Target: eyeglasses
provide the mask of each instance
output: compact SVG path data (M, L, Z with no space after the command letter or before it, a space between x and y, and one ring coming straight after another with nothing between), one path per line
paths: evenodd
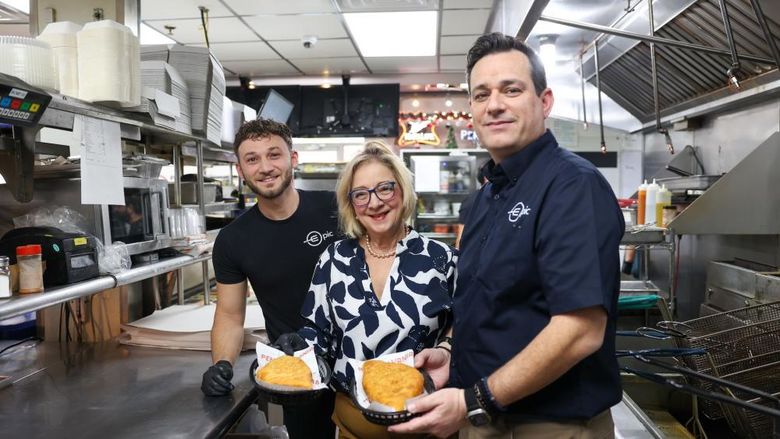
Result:
M378 199L384 201L388 201L394 198L396 182L394 181L386 181L378 184L372 189L358 189L350 191L348 195L353 205L359 207L365 206L370 203L371 193L375 194Z

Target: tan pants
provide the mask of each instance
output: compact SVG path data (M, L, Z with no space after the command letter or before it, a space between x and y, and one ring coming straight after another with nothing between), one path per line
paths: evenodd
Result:
M611 439L615 437L613 423L610 410L607 410L587 421L575 421L563 423L549 422L509 423L504 419L499 418L489 425L482 427L469 426L463 429L460 434L460 439L509 439L522 438L545 439Z
M412 439L426 437L423 435L417 435L395 434L388 432L386 427L369 422L352 402L348 396L338 391L336 395L334 411L332 418L339 431L339 439Z

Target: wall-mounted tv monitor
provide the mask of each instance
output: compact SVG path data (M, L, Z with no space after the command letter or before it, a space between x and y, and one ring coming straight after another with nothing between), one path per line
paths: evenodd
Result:
M273 89L269 89L267 96L258 113L258 119L268 119L286 124L295 105Z
M398 135L398 114L400 95L400 84L373 84L371 85L351 85L347 88L340 86L323 89L318 86L302 86L300 104L303 109L296 135L303 137L308 136L329 136L352 135L379 137L394 137Z

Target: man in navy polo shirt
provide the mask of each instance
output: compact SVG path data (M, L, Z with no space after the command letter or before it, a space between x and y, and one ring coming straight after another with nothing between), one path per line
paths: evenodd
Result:
M441 382L447 372L450 386L409 404L408 409L423 416L389 429L395 432L423 431L443 438L464 427L468 438L508 438L512 437L587 438L615 437L609 408L619 402L622 394L614 344L619 280L618 246L625 227L621 213L609 184L592 164L559 147L553 134L543 126L554 103L540 58L519 39L496 33L480 37L468 53L467 66L471 108L478 137L493 159L488 164L488 179L468 216L462 240L455 297L451 354L445 349L423 350L415 360Z

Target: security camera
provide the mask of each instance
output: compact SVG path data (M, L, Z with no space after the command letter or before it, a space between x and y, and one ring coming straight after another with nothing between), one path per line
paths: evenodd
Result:
M304 48L308 49L313 47L317 42L318 40L317 36L309 35L307 35L302 38L302 43Z

